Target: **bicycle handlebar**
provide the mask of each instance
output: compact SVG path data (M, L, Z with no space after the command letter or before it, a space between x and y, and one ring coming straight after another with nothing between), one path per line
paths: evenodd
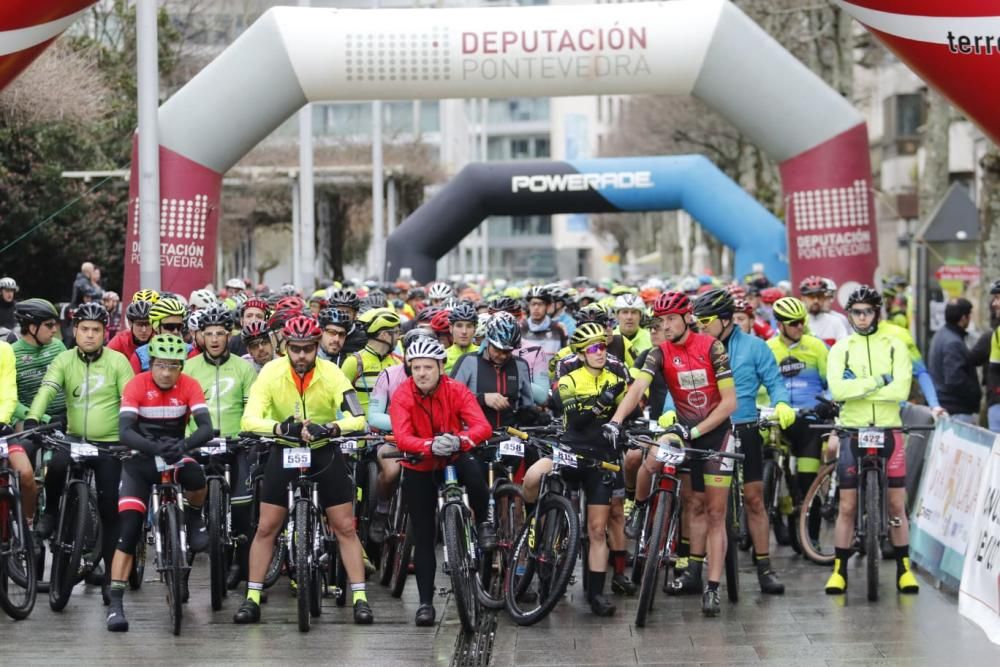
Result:
M682 443L679 449L683 450L688 458L724 458L742 462L746 457L744 453L730 452L723 452L686 446ZM659 447L661 443L644 438L640 437L629 437L629 444L635 448L647 450L652 447Z
M887 426L867 425L869 426L847 426L835 424L810 424L809 428L815 430L857 432L865 430L879 430L898 431L906 433L913 431L933 431L936 427L935 425Z

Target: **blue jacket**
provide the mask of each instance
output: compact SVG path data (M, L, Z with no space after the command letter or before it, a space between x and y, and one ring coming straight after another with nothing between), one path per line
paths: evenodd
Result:
M725 342L734 379L738 403L736 411L731 415L731 422L738 424L757 421L758 417L756 400L761 384L765 387L772 402L772 406L782 402L790 405L790 397L784 383L773 354L764 341L755 336L744 334L740 328L734 325L731 333Z

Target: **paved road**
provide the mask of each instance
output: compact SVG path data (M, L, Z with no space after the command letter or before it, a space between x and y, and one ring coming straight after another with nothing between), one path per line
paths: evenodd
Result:
M530 628L518 628L501 613L491 663L498 666L663 664L876 665L997 666L1000 662L1000 648L989 643L981 631L958 615L955 598L934 590L925 579L919 597L898 597L892 587L893 563L883 563L883 599L877 604L868 603L862 590L863 570L852 566L854 588L845 601L823 595L821 587L827 571L778 552L775 561L789 590L780 598L760 596L750 569L743 568L742 600L734 606L725 601L720 619L702 618L698 599L660 597L649 628L634 627L634 601L617 597L618 614L611 619L597 619L588 612L578 584L549 618ZM354 628L349 608L339 609L328 599L318 626L305 636L297 631L294 601L284 579L271 590L261 626L247 628L230 623L239 598L230 596L221 612L210 612L203 555L196 568L182 636L175 639L166 628L163 586L151 579L140 592L128 592L126 600L132 631L123 635L107 634L98 590L80 586L62 614L51 613L43 597L29 620L18 623L0 618L0 638L25 637L26 641L3 641L0 664L91 662L139 664L142 660L162 663L333 662L352 665L446 665L451 662L459 629L445 596L438 597L439 627L420 630L411 624L417 601L412 579L401 601L392 599L375 583L369 595L376 613L376 626ZM448 585L439 575L438 586Z

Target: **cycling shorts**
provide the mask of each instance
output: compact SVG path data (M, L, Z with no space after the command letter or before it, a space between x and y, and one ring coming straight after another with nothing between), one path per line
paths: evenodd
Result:
M728 459L708 461L701 459L688 461L691 477L691 487L695 492L704 493L708 486L726 488L730 485L733 467L733 461ZM690 444L695 448L716 451L728 451L735 448L735 443L730 444L732 432L727 426L721 426L703 435Z
M744 484L748 483L761 482L763 477L763 438L757 421L743 424L734 425L734 431L738 441L741 453L746 457L743 463L743 480Z
M906 462L903 435L899 430L885 430L885 447L882 453L883 458L887 457L886 470L889 488L905 488L906 476ZM840 489L858 489L858 470L856 454L858 432L851 432L849 442L842 431L837 470Z
M154 458L146 455L141 455L124 460L122 467L118 506L119 513L129 511L135 511L145 514L152 487L161 482L162 477ZM193 491L205 488L206 480L202 466L194 459L186 455L179 463L177 467L170 470L170 482L178 484L186 491Z
M351 502L354 496L354 485L339 447L335 444L329 444L311 450L310 477L316 482L319 500L323 509ZM282 445L273 445L265 465L261 499L263 503L285 507L288 503L288 485L299 476L299 468L283 468Z
M561 471L563 478L573 486L579 485L586 495L586 504L609 506L615 489L619 487L624 491L624 480L620 471L616 473L599 468L565 468Z

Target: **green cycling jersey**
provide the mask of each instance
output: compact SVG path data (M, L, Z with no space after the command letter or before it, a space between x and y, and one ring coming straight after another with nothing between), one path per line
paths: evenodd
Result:
M204 353L185 361L184 373L195 379L203 390L212 420L213 428L219 431L222 437L233 437L241 431L240 423L250 392L250 388L258 376L253 366L242 358L227 352L225 356L213 359ZM188 426L188 434L197 429L192 419Z
M92 355L87 355L76 348L62 352L51 361L25 418L40 420L50 408L54 398L65 395L68 432L89 441L100 442L117 442L119 438L119 415L121 396L126 385L134 374L130 363L120 352L104 348Z
M22 421L26 416L30 405L40 387L48 367L58 355L66 351L66 347L61 340L55 339L43 346L32 345L22 338L12 344L16 365L16 377L18 396L18 405L14 410L13 421ZM64 395L61 388L48 404L48 415L57 416L65 413L66 407Z

